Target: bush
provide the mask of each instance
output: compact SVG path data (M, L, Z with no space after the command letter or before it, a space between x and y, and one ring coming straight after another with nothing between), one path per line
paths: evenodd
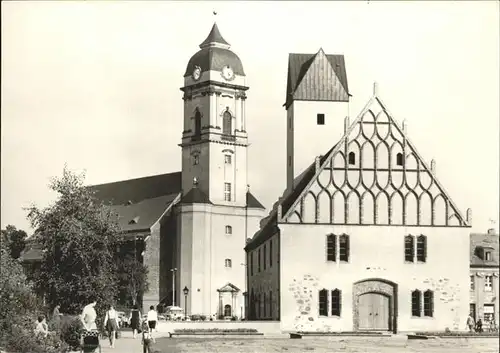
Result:
M200 319L200 315L194 314L192 315L191 315L190 319L193 321L199 321Z
M61 323L61 331L60 336L63 341L67 344L74 350L78 350L80 346L80 337L84 329L83 324L78 316L63 316Z
M206 321L207 318L206 315L200 315L200 319L203 321Z
M232 316L231 319L231 321L237 321L238 319L238 317L236 316Z

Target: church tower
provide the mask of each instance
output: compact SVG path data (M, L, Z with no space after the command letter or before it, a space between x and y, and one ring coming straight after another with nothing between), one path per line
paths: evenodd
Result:
M245 316L245 284L246 258L244 249L247 237L257 230L265 209L249 191L247 176L247 140L245 108L246 95L245 74L241 60L230 48L229 44L222 36L215 23L207 38L199 45L200 50L190 58L184 76L183 98L184 104L184 127L180 146L182 151L182 196L177 211L177 259L174 266L180 271L175 283L177 304L186 304L187 314L214 315L226 317ZM184 288L190 290L184 298Z
M241 61L237 55L231 51L229 43L222 37L216 24L214 24L208 36L200 45L200 50L189 59L184 78L184 85L181 89L184 93L184 130L182 136L182 186L184 195L192 188L194 178L196 178L199 188L213 203L237 206L244 206L247 187L247 139L245 111L246 90L244 69Z

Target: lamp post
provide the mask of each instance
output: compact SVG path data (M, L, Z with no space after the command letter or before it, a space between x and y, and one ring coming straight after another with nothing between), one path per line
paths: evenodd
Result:
M177 268L174 268L170 270L172 273L172 306L175 306L175 274L177 270Z
M187 297L189 293L189 290L186 285L183 290L183 291L185 298L185 306L184 310L185 314L185 321L187 318Z

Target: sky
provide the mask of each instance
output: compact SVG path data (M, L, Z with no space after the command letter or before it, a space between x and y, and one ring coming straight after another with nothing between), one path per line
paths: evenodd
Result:
M56 197L48 188L49 178L62 175L65 162L72 171L86 171L86 184L96 184L177 171L181 168L180 144L183 118L182 84L186 65L216 21L223 36L242 60L249 88L246 109L249 141L249 182L252 192L269 209L285 189L286 178L286 113L284 108L288 53L315 53L322 47L327 54L344 54L351 100L350 112L355 117L371 96L374 80L378 85L379 94L397 121L406 120L408 135L426 162L436 159L438 178L464 215L467 207L473 210L472 231L483 232L492 227L498 228L499 200L499 5L498 1L328 2L257 2L65 1L1 2L1 227L11 224L31 232L24 208L33 204L44 208ZM315 136L303 136L313 143Z

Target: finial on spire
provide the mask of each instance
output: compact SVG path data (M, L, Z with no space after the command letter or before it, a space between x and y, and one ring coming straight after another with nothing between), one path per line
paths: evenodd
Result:
M376 96L378 95L378 85L376 81L373 84L373 95Z
M193 187L197 187L198 183L198 180L195 176L193 179Z
M470 226L472 222L472 210L473 209L469 208L468 207L466 215L467 221L467 222Z
M215 17L217 14L217 13L214 9L213 14Z
M431 170L432 174L434 174L435 176L436 172L436 162L433 158L431 161Z
M405 135L407 132L407 121L405 120L404 119L402 123L402 128Z

